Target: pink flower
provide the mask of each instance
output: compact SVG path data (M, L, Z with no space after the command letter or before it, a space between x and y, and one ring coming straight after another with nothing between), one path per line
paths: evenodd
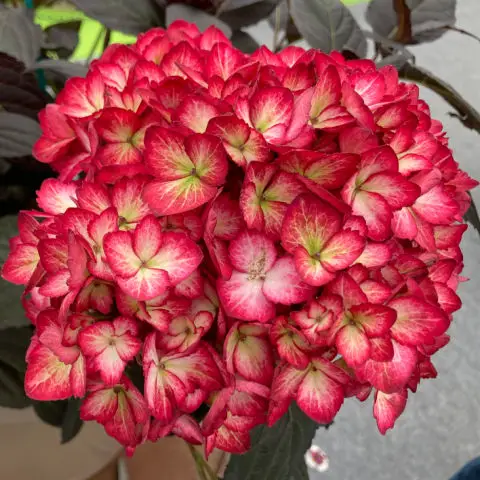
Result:
M92 367L98 371L103 381L108 385L113 385L119 382L123 374L126 364L134 358L142 346L141 341L137 338L138 334L138 328L136 322L128 318L117 317L113 322L99 321L85 328L80 332L78 342L85 356L92 361Z
M166 30L158 28L140 35L133 46L112 45L92 65L86 78L74 78L40 115L43 133L33 151L37 159L52 166L60 178L46 180L37 193L38 210L19 213L19 235L11 239L2 277L26 288L21 302L35 329L26 358L25 391L30 398L43 401L82 397L81 418L98 422L131 453L138 444L174 434L190 442L241 454L250 448L250 432L256 425L276 423L293 401L316 422L331 423L347 396L364 400L374 391L373 415L382 434L392 427L421 380L436 377L433 354L448 343L447 329L462 302L457 294L463 263L460 241L467 226L461 220L471 201L467 191L478 185L456 164L440 123L432 119L416 88L400 82L394 67L377 68L374 63L292 46L276 54L262 46L250 56L238 51L218 28L210 27L202 34L195 25L176 20Z
M169 286L176 285L187 278L201 262L202 255L197 245L184 234L170 233L162 233L158 220L152 216L146 216L137 226L133 233L125 231L109 233L105 238L105 254L110 267L117 274L119 287L127 294L138 300L149 300L163 293Z
M335 278L335 272L345 269L353 263L363 251L366 241L358 231L348 229L342 230L342 219L340 213L325 203L312 196L302 195L296 199L288 210L282 228L282 246L290 253L294 255L296 268L303 280L310 285L317 286L324 285Z
M231 276L228 280L221 278L217 281L218 292L227 314L233 317L248 320L257 320L261 322L266 322L274 317L276 303L288 305L305 301L313 292L313 288L303 282L295 268L293 257L286 255L278 259L274 243L265 234L248 231L244 231L230 243L229 252L229 257L234 269Z

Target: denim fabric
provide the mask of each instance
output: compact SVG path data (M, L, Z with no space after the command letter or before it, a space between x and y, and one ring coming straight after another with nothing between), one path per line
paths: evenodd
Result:
M480 480L480 456L467 464L458 472L449 480Z

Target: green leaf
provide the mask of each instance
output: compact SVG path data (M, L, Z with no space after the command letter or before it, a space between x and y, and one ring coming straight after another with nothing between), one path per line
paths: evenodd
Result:
M39 123L31 118L19 114L0 111L0 157L9 158L30 155L34 144L41 135L41 131Z
M347 50L353 52L359 57L365 57L367 52L367 44L366 39L358 24L348 8L339 0L291 0L291 15L298 30L309 44L314 48L318 48L324 52L329 53L334 50L342 51Z
M6 8L0 10L0 52L4 52L23 62L27 66L31 65L39 56L42 39L42 31L40 27L34 24L26 9L22 8Z
M62 424L61 433L61 443L64 444L72 440L79 432L83 426L83 422L80 418L80 411L81 399L73 398L68 400Z
M246 0L225 0L220 7L218 15L220 19L229 25L234 30L253 25L267 18L271 14L278 4L280 0L245 1Z
M480 234L480 220L479 213L476 206L470 193L469 194L471 199L471 203L469 208L465 214L464 216L464 220L471 224L478 233Z
M167 26L173 22L180 19L193 23L198 27L200 31L205 31L209 26L213 25L220 29L229 39L232 34L232 30L227 24L215 16L198 9L189 5L177 3L172 3L166 9L166 22Z
M30 343L33 331L33 327L29 326L17 328L12 327L0 330L0 360L21 374L25 374L26 367L25 354Z
M303 38L298 29L292 19L290 15L288 1L286 0L282 0L268 18L268 22L273 30L278 29L279 32L285 32L287 42L290 44ZM277 48L283 46L281 45L277 45Z
M31 69L42 69L51 71L61 75L66 78L75 77L85 77L88 72L88 66L76 63L61 59L57 60L51 59L47 59L36 62Z
M454 27L456 20L455 13L457 0L407 0L407 5L410 10L410 19L413 43L429 42L437 39L447 32L449 27ZM371 0L366 13L366 19L371 26L374 32L382 37L389 38L394 34L397 28L398 22L397 14L394 8L394 2L391 0Z
M260 46L252 37L251 35L241 30L237 30L233 32L233 33L230 39L233 45L240 50L245 53L252 53L256 51Z
M0 278L0 342L1 340L1 330L10 327L15 327L29 325L30 322L25 315L21 301L21 297L24 289L23 286L14 285ZM0 217L0 269L7 257L9 252L9 239L17 234L17 217L12 215ZM1 146L2 133L0 129L0 148ZM0 119L3 112L0 111Z
M42 46L47 49L56 49L60 47L73 51L76 47L79 39L79 30L82 23L81 21L73 21L52 25L44 30L45 38Z
M82 24L82 21L73 21L52 25L44 30L45 38L42 47L47 50L53 50L61 58L68 58L71 56L77 45L79 40L79 30Z
M31 403L24 393L24 378L26 367L25 354L31 339L32 331L32 327L24 327L20 328L8 328L0 331L0 406L12 408L25 408Z
M307 479L304 457L305 453L310 446L316 431L319 426L299 409L296 404L292 404L288 412L271 428L264 426L257 427L252 434L252 449L244 455L232 455L223 480L298 480Z
M41 420L49 425L56 427L62 426L65 413L67 406L67 400L62 400L60 401L33 401L33 407L37 415Z
M0 360L0 406L10 408L24 408L30 405L30 399L27 398L24 391L23 376L14 369Z
M128 34L136 35L149 29L155 26L163 26L158 14L157 10L151 0L72 0L73 3L88 16L98 21L111 30L116 30Z
M44 422L52 426L60 428L60 440L62 444L69 442L78 434L84 422L79 418L79 412L81 399L72 398L67 400L44 402L46 401L33 401L33 407L38 417Z
M31 72L27 72L23 63L8 54L0 53L0 109L13 113L23 114L35 120L40 110L44 108L47 102L52 101L46 93L41 90L35 77Z

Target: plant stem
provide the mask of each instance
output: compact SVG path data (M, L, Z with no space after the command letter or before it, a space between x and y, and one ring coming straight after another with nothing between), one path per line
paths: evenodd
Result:
M187 442L190 452L195 462L197 472L200 478L200 480L208 480L205 473L203 466L203 463L199 460L199 456L197 451L195 450L194 446Z
M102 53L104 52L109 45L111 40L111 30L107 28L105 34L103 41L103 48Z
M210 466L200 453L196 450L194 446L187 442L188 447L197 467L197 471L199 475L201 480L218 480L217 475L213 471Z
M395 36L395 41L406 44L411 42L412 40L411 12L405 0L393 0L393 6L395 11L397 15L398 23L398 27Z
M95 40L93 44L90 52L85 62L85 65L88 65L93 58L95 54L95 52L99 45L103 35L105 34L105 30L102 26L99 31Z
M206 460L200 454L200 458L202 459L205 470L207 474L208 480L218 480L218 478L216 474Z
M425 86L439 95L455 109L456 113L449 114L458 118L464 126L480 133L480 113L461 96L462 95L450 85L439 78L429 71L421 67L407 63L399 70L400 78Z
M277 6L275 10L275 23L274 27L273 44L273 52L277 52L277 49L279 44L278 42L280 30L280 14L281 14L279 5Z

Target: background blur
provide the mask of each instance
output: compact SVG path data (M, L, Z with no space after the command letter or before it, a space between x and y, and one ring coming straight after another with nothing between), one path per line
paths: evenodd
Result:
M355 400L347 400L336 419L332 428L319 430L315 441L329 456L329 471L322 473L310 472L311 479L360 480L426 480L447 479L469 460L480 454L480 360L479 349L480 327L478 300L480 296L480 256L478 252L479 235L471 227L464 236L463 251L467 259L464 274L471 281L462 285L459 292L464 304L462 310L456 314L450 331L452 340L449 345L437 354L434 362L439 374L438 379L422 382L417 393L409 397L408 407L395 426L385 437L380 435L370 412L372 408L371 400L362 404ZM480 44L469 38L454 32L449 32L433 44L428 43L411 48L419 64L451 84L476 108L480 110ZM467 129L456 119L447 115L451 108L431 91L423 89L422 96L430 105L433 117L442 120L457 161L473 178L480 179L480 136L475 132ZM72 58L81 61L91 56L93 44L102 45L102 27L96 22L89 20L83 22L80 32L80 42ZM457 13L457 26L480 36L480 0L458 0ZM68 20L85 20L81 12L56 11L38 8L36 20L42 27ZM273 32L265 21L247 30L259 42L271 46ZM360 25L366 28L364 17L365 9L363 2L346 0ZM135 38L113 32L111 40L130 42ZM474 199L480 207L480 188L473 192Z

